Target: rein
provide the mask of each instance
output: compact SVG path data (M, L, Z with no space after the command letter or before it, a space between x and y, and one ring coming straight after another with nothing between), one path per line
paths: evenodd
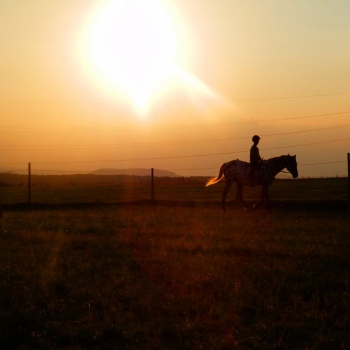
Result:
M291 173L287 168L287 171L283 170L279 171L281 172L284 173L290 173L291 175Z

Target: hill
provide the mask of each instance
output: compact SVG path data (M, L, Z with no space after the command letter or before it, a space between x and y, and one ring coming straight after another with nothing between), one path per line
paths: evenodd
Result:
M77 173L88 175L115 175L138 176L151 176L151 169L137 168L128 168L124 169L110 168L101 168L103 169L98 169L94 171L88 172L79 172ZM22 170L15 170L1 169L0 167L0 175L28 175L28 169ZM177 177L176 173L166 170L154 169L154 176L159 177ZM32 168L32 175L63 175L59 171L39 170ZM69 172L64 172L64 175L75 175L77 174L73 171Z

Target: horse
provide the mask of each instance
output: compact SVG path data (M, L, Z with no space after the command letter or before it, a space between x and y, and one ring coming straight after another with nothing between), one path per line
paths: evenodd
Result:
M237 182L237 198L243 205L245 210L247 207L243 199L243 186L261 186L262 190L261 191L260 201L253 206L253 210L260 206L265 199L268 211L269 209L269 202L268 189L277 174L286 168L291 173L294 179L298 177L298 173L296 155L290 156L289 154L278 157L271 158L267 160L263 160L258 168L255 169L251 175L251 164L247 162L239 160L233 160L222 165L219 172L219 175L207 181L206 186L209 186L217 183L225 179L226 184L222 194L222 208L224 212L226 210L225 201L228 192L233 183Z

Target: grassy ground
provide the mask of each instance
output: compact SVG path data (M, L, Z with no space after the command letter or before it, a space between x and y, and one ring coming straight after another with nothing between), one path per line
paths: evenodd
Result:
M349 280L350 216L346 205L337 209L309 206L290 208L275 203L271 215L262 209L252 214L232 207L224 214L216 205L170 206L111 206L88 208L20 211L4 210L0 225L0 348L6 349L237 349L350 349L350 299Z
M152 194L150 179L141 181L134 181L127 184L119 183L100 183L96 176L96 183L73 182L73 184L40 186L40 182L33 184L31 191L31 201L35 203L110 203L134 201L151 199ZM270 187L270 194L271 200L348 200L348 180L344 178L330 178L328 179L308 179L286 180L275 180ZM209 187L205 187L207 178L196 178L170 179L154 178L154 199L162 201L167 200L180 201L220 201L224 184L220 183ZM3 204L24 203L28 201L28 190L26 186L14 186L10 187L2 186L0 190L0 197ZM248 200L257 200L260 195L260 187L251 188L247 187L244 190L244 198ZM236 189L234 184L228 195L227 200L235 198Z

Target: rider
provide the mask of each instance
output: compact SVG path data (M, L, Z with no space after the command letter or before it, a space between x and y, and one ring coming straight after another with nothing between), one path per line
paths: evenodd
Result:
M251 167L250 178L252 178L254 171L261 165L262 159L259 153L259 148L256 146L259 144L260 138L257 134L252 137L253 145L250 150L250 159Z

